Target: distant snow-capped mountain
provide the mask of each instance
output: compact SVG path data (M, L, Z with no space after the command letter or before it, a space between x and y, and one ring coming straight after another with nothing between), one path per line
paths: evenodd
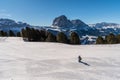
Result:
M102 23L90 24L89 25L90 27L94 27L98 29L102 29L113 28L113 29L120 28L120 24L114 23L100 22Z
M32 26L26 23L20 22L15 22L14 20L8 19L0 19L0 30L6 31L6 32L10 30L14 30L12 31L17 32L21 30L22 28L29 27L40 29L46 29L46 30L51 32L56 35L57 35L58 32L63 32L67 35L69 36L71 32L75 32L79 34L80 37L88 35L89 36L104 36L109 34L110 33L119 34L120 32L120 24L114 23L107 23L105 22L93 24L87 24L80 20L81 19L70 20L64 15L57 17L53 20L52 26Z
M53 20L52 27L56 28L65 29L81 29L88 30L90 27L82 21L78 19L74 20L70 20L64 15L57 17Z
M52 27L51 28L47 28L48 31L54 32L57 31L55 32L60 32L60 31L65 33L65 34L69 36L71 32L75 32L79 34L80 37L87 35L93 35L97 36L99 33L99 32L96 28L92 28L88 25L82 21L78 19L72 20L70 20L64 15L57 17L53 20Z
M21 22L15 22L14 20L8 19L0 19L0 30L6 31L6 32L10 30L13 30L14 32L18 32L23 28L31 25L29 25L29 24Z
M93 24L87 24L80 20L81 19L70 20L64 15L57 17L53 20L52 26L32 26L26 23L21 22L17 22L13 20L9 19L0 19L0 30L2 30L8 32L10 30L14 31L15 33L21 31L21 29L25 28L26 27L31 27L37 29L44 29L54 34L55 35L57 35L58 32L63 32L68 36L69 36L71 32L75 32L78 33L78 34L81 38L84 44L87 43L87 44L89 43L93 43L95 42L95 38L97 38L97 36L103 36L107 35L111 33L113 33L117 35L118 34L120 34L120 24L114 23L107 23L105 22ZM87 38L86 36L87 34Z
M116 34L116 35L120 33L120 24L114 23L107 23L105 22L93 24L87 24L82 21L78 19L74 20L70 20L64 15L57 17L53 20L52 28L53 27L57 29L51 29L54 30L58 29L58 31L61 31L67 34L68 33L69 33L73 31L77 32L80 36L90 35L91 36L104 36L109 34L112 33Z
M97 28L95 29L99 30L100 34L103 36L107 35L111 33L113 33L117 35L118 34L120 34L120 24L114 23L100 22L102 23L90 24L88 25L92 28Z
M66 16L62 15L63 16L56 17L53 21L53 23L51 27L47 28L46 29L54 34L57 34L59 32L63 32L68 36L69 36L71 32L75 32L78 33L85 45L85 43L89 44L87 43L93 43L95 42L95 38L97 38L97 36L105 36L111 33L114 33L115 35L120 34L120 24L114 23L107 23L105 22L93 24L87 24L82 21L78 19L73 20L69 20ZM86 38L85 38L86 34L87 36L91 36Z

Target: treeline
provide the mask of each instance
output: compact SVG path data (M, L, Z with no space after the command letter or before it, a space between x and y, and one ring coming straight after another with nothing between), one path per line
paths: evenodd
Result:
M6 32L2 30L0 32L0 37L21 37L21 36L20 32L17 32L16 34L11 30L10 30L7 32Z
M110 34L106 36L104 37L106 38L104 38L100 36L97 38L96 43L97 44L116 44L120 43L120 33L119 35L115 35L111 33L112 34Z
M59 32L57 35L52 34L52 33L45 30L40 30L32 28L26 27L26 29L22 29L21 33L21 37L22 36L24 40L29 41L34 41L49 42L57 42L61 43L74 44L80 44L80 40L79 36L76 32L72 32L69 37L69 39L63 32Z

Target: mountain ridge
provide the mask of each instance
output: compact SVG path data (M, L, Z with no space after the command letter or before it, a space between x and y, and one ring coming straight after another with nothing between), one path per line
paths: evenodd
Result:
M18 32L22 29L26 27L30 27L38 29L45 29L53 33L53 34L57 34L57 32L61 32L61 31L65 33L66 34L67 34L74 31L78 33L81 37L86 35L95 36L104 36L110 34L108 33L113 33L117 35L118 34L120 33L120 24L114 23L103 22L94 24L87 24L82 21L83 20L77 19L71 20L66 17L65 15L63 15L56 17L53 21L52 26L33 26L29 24L25 23L18 21L20 22L17 22L11 19L8 19L0 18L0 30L6 31L7 32L9 30L13 30L14 32Z

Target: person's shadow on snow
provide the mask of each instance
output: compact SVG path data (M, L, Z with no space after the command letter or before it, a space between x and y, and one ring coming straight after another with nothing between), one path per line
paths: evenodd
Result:
M81 61L79 62L87 66L89 66L91 65L85 62Z

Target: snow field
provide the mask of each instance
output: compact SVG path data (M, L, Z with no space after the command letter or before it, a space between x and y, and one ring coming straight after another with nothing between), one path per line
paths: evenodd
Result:
M120 44L112 45L70 45L58 43L38 42L25 42L21 39L23 38L7 37L1 37L0 40L0 80L120 80ZM79 63L78 64L78 59L77 59L79 55L81 55L83 63ZM82 64L85 63L86 63L89 65Z

